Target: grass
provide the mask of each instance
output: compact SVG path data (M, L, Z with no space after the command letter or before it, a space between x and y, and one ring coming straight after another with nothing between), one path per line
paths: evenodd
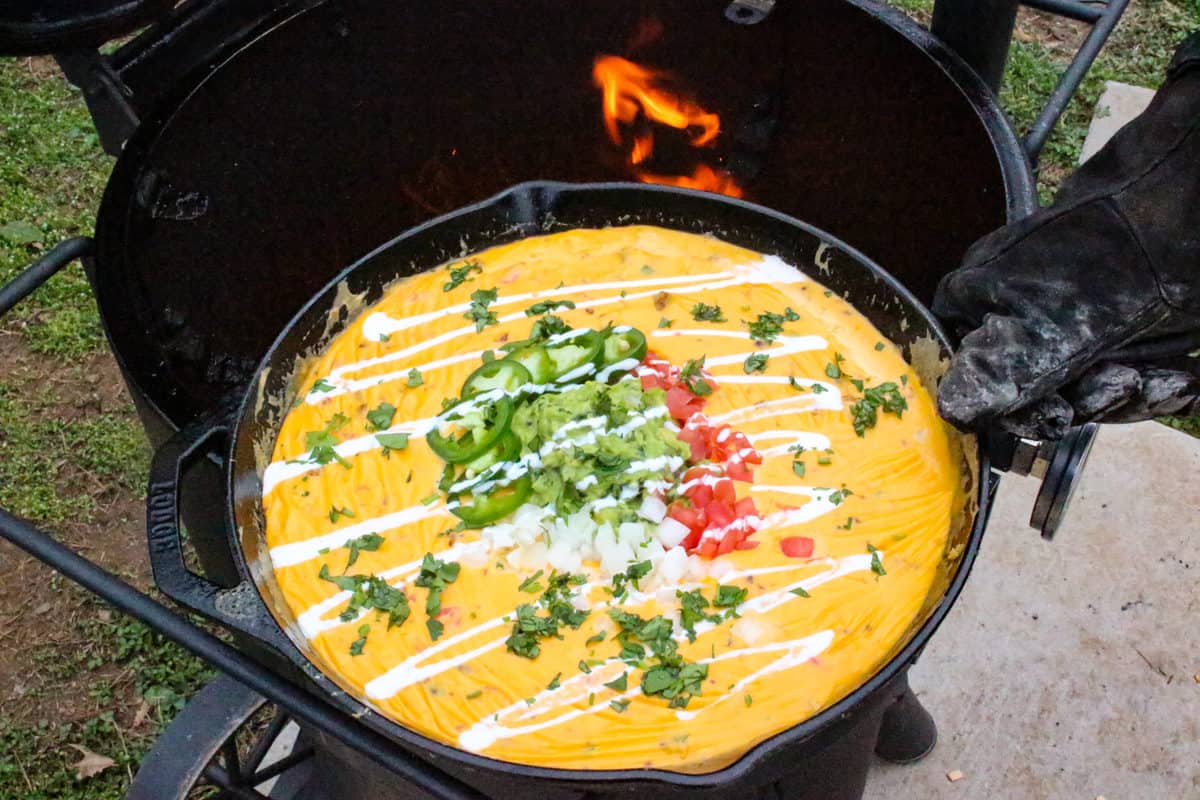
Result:
M90 234L94 226L94 216L112 161L100 151L86 108L77 94L57 73L47 73L29 60L0 60L0 277L1 281L17 273L43 250L69 236ZM77 358L103 346L103 336L91 292L78 263L57 276L14 312L22 336L35 352L63 358Z
M9 708L0 709L0 800L95 800L121 797L138 760L158 730L212 674L207 667L140 624L120 616L55 575L49 584L73 605L68 624L72 647L43 642L32 645L31 660L40 674L33 700L49 710L63 685L84 686L85 717L74 721L11 719ZM42 61L0 60L0 280L9 278L61 238L89 233L112 160L100 152L89 118L78 94ZM140 498L148 453L131 407L72 413L68 424L59 411L72 399L33 379L19 380L0 364L0 505L51 526L92 521L98 516L97 486ZM1137 0L1046 146L1040 190L1047 201L1076 162L1091 111L1106 79L1156 86L1176 44L1192 27L1200 27L1200 0L1180 2ZM104 347L99 321L86 280L77 264L58 276L6 320L0 334L18 337L23 348L45 357L71 386L83 386L88 360ZM1066 56L1048 43L1014 41L1002 97L1020 133L1030 124L1066 65ZM79 758L71 745L80 744L114 759L118 765L82 782L68 765ZM891 3L927 23L933 0L895 0ZM1167 421L1181 430L1200 436L1200 419ZM133 726L133 710L146 701L149 721ZM70 466L61 456L72 453Z
M84 606L71 633L85 645L65 654L61 648L44 647L34 656L52 680L66 680L81 673L102 675L92 679L91 698L101 710L84 720L63 722L45 719L33 723L14 724L0 716L0 798L31 800L120 800L143 754L152 746L155 735L183 706L188 698L215 675L211 669L141 624L108 610L101 601L86 597L83 591L65 585L62 590L78 594ZM80 757L71 745L80 745L115 760L115 766L81 782L70 765ZM145 700L145 722L138 727L130 724L130 709L122 707L121 697L131 691Z

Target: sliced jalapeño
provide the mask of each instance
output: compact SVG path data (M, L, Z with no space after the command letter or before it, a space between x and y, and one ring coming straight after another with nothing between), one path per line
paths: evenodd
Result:
M463 384L462 397L468 398L493 389L500 389L511 396L519 389L533 380L530 371L524 366L516 361L506 358L485 363L470 374Z
M517 509L532 494L532 478L526 473L509 484L497 487L485 493L470 495L471 503L453 508L452 513L459 517L469 528L479 528L508 515Z
M571 382L588 379L595 371L595 366L601 356L604 344L604 337L600 332L590 330L584 333L575 335L546 347L546 352L553 365L553 377L556 382Z
M477 398L463 400L440 415L434 426L426 435L427 444L436 454L449 463L466 463L482 455L492 447L509 428L515 406L511 397L504 395L492 402L480 403ZM445 436L438 427L439 423L458 429L458 436Z
M604 340L604 344L601 363L602 367L610 366L629 359L639 362L645 357L647 350L647 343L644 334L636 328L623 327L613 329Z
M466 468L474 474L478 475L488 468L500 462L516 461L520 456L522 443L516 434L510 429L505 431L492 447L482 454L465 464Z
M532 380L538 384L544 384L550 382L554 375L554 365L543 346L536 344L531 344L516 349L503 359L494 363L513 362L524 368L531 376Z

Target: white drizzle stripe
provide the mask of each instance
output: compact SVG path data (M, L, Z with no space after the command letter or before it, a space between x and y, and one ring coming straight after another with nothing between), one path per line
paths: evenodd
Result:
M831 442L827 436L814 432L776 429L754 433L746 434L748 439L757 446L758 442L763 440L790 439L785 443L767 448L758 449L763 459L787 453L791 447L800 446L807 450L825 450L831 447Z
M796 379L798 383L810 385L819 384L827 387L827 391L819 393L806 393L757 403L749 406L745 406L710 417L710 423L716 424L738 420L754 421L774 416L804 413L819 409L838 410L842 408L840 392L834 387L821 381ZM777 376L713 376L727 383L748 383L747 378L773 378ZM786 382L788 378L780 378Z
M682 286L689 292L708 291L746 283L796 283L808 280L801 272L775 256L765 256L760 261L735 266L733 270L705 274L574 285L528 293L498 297L492 307L574 293L648 286ZM475 326L464 326L395 352L336 368L325 378L338 387L331 391L309 394L305 401L314 404L346 392L340 385L341 375L410 356L436 345L473 332ZM462 303L439 310L397 319L381 312L372 313L364 322L362 332L365 339L379 342L382 336L417 326L451 314L462 313L470 308L470 303ZM580 310L656 295L662 288L650 291L606 297L577 303L575 309ZM375 385L408 374L406 370L388 374L393 377L379 380L385 376L373 376L367 385ZM526 314L522 311L498 317L499 324L524 318ZM702 281L715 281L706 285Z
M815 335L803 336L780 336L775 344L763 349L754 348L740 353L706 358L705 366L709 368L743 363L747 357L755 353L763 353L775 357L804 352L828 349L828 341L822 337ZM739 339L745 341L753 341L749 334L737 331L694 329L669 329L653 331L652 336L657 337L688 336L702 337L715 336ZM788 383L785 375L781 380L772 382ZM724 382L728 378L713 374Z
M611 702L630 699L642 693L639 686L586 708L572 708L564 713L538 723L513 727L504 726L501 721L524 709L519 719L526 719L538 713L546 713L579 699L582 695L568 692L576 682L584 682L587 691L601 691L608 672L594 678L598 670L615 663L626 666L617 659L612 659L594 669L592 675L574 676L554 690L543 690L533 697L533 705L520 701L479 720L459 737L459 746L474 752L486 750L499 740L536 732L609 707ZM835 638L833 631L827 630L801 638L757 647L738 648L698 661L707 664L766 653L783 652L780 657L735 683L731 689L700 709L676 712L677 719L687 721L740 693L744 688L765 675L799 666L826 651ZM790 591L800 587L807 591L829 581L853 572L870 569L871 556L856 555L828 563L835 565L833 569L766 594L740 605L737 610L739 614L751 611L763 613L796 598ZM755 569L727 575L724 581L761 572ZM710 622L695 625L697 635L716 626ZM686 638L686 632L675 637L680 641ZM559 692L567 692L563 697L554 698ZM556 701L545 705L547 699Z
M427 506L414 506L393 513L352 524L329 533L301 541L276 546L270 549L270 558L275 569L302 563L317 557L323 549L334 549L342 547L350 540L369 533L380 533L447 513L447 507L438 503Z
M827 630L801 639L758 647L728 651L712 658L702 660L701 663L708 663L762 653L784 651L783 655L738 681L725 693L712 702L694 711L676 711L676 718L682 721L687 721L735 696L758 679L766 675L799 666L824 652L832 643L835 637L833 631Z
M737 270L689 276L596 284L583 284L538 292L499 297L491 307L577 292L613 289L623 289L627 287L683 285L690 291L705 291L745 283L757 275L750 265ZM381 335L387 335L468 310L470 304L459 304L437 311L396 319L382 312L374 312L367 317L362 328L364 339L379 341ZM447 332L394 352L335 368L325 378L336 385L342 375L411 356L442 343L476 332L474 325L468 325ZM651 291L605 297L576 303L576 311L624 301L657 295L661 289ZM523 310L498 317L497 323L505 323L527 318ZM343 392L336 390L308 396L307 401L314 403Z
M502 644L507 637L498 638L464 654L430 664L424 664L430 657L453 645L496 627L497 618L449 637L412 656L368 682L365 687L366 695L372 699L381 700L389 698L411 685L459 665ZM807 590L846 574L871 568L871 556L865 557L856 555L837 560L825 559L831 569L752 599L738 606L738 613L749 611L765 613L797 597L789 592L798 586ZM769 567L733 572L721 579L726 582L738 578L777 572L787 569L806 569L820 562L810 561L787 567ZM649 599L649 595L632 592L626 604L633 607ZM697 636L714 628L716 624L704 621L694 626ZM597 585L586 584L578 589L583 597ZM604 601L592 606L592 610L601 610L609 606L610 602ZM688 635L681 631L676 638L683 641ZM784 525L796 523L785 520Z

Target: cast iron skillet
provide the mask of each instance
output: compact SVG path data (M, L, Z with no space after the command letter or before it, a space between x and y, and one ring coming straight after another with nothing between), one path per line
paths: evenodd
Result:
M948 342L932 315L898 282L857 251L805 223L752 203L694 191L638 184L573 184L535 182L522 184L492 198L413 228L350 266L307 303L273 343L241 401L191 425L155 452L148 495L148 533L156 584L173 599L242 635L268 645L308 678L313 691L425 759L466 776L534 779L567 788L614 788L651 781L683 788L732 788L785 753L789 760L810 740L825 740L872 696L911 664L956 599L976 554L984 525L990 488L985 454L972 443L970 478L975 503L950 541L954 552L911 635L889 662L854 692L816 716L755 746L732 766L699 776L660 770L564 770L513 764L468 753L422 736L379 714L318 670L308 656L311 651L275 583L267 552L260 475L272 450L279 423L295 396L294 372L298 358L317 353L350 323L355 312L377 301L392 281L485 248L531 235L581 227L646 224L712 235L753 250L782 257L845 297L911 359L913 345L922 340L948 357ZM228 544L243 581L233 589L223 589L186 569L178 512L179 476L190 459L215 452L226 456Z

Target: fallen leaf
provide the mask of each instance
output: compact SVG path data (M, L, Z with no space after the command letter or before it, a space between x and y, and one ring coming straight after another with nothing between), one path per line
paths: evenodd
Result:
M962 779L964 776L962 772L958 770L954 770L947 773L946 776L947 780L951 782L956 782Z
M115 761L105 756L98 754L83 746L72 744L70 746L80 752L82 756L81 760L71 765L75 769L77 780L83 780L91 777L115 765Z
M144 723L148 717L149 712L151 708L150 704L144 699L142 699L136 712L131 726L136 729Z
M0 226L0 237L12 245L26 245L40 241L42 237L42 231L30 223L23 221L12 221Z

